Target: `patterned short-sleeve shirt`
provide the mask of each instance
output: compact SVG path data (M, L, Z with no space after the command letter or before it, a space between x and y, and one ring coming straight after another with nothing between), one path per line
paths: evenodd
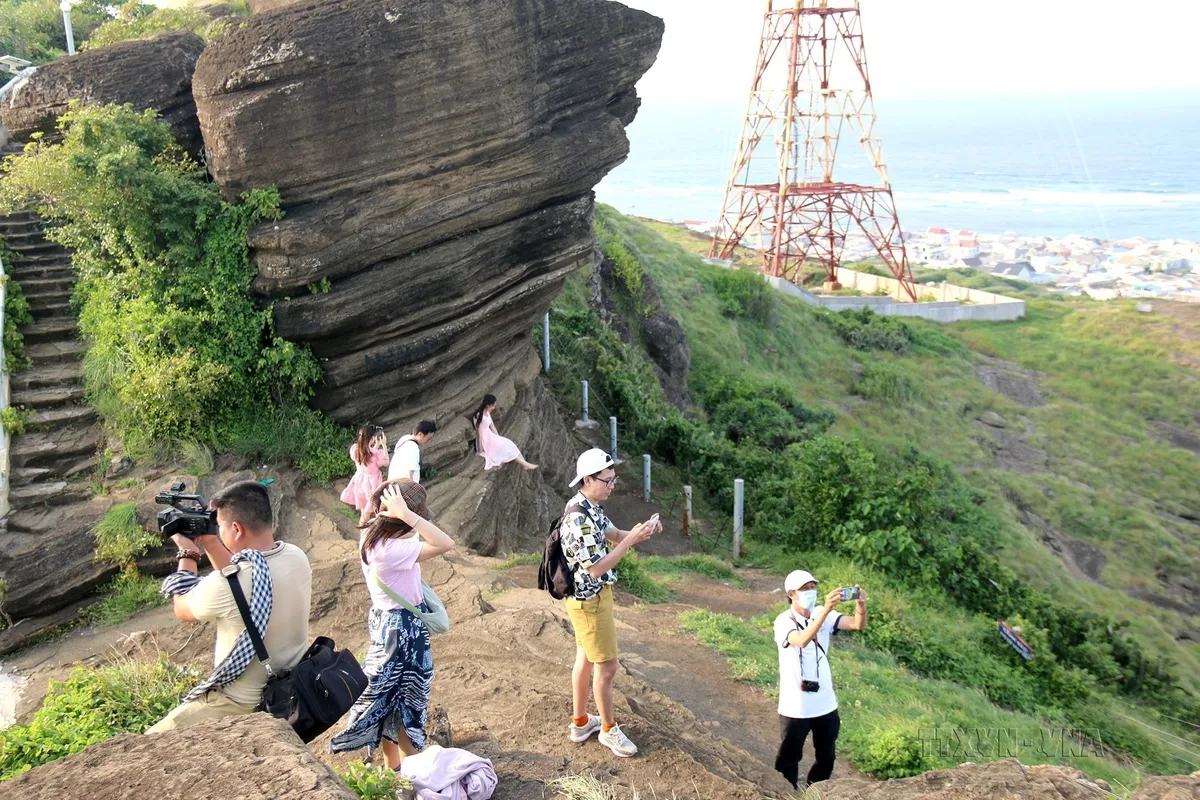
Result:
M615 569L610 569L597 579L588 574L587 567L601 560L610 550L609 542L605 535L614 526L605 514L602 507L590 503L582 494L578 493L567 504L567 508L579 504L585 509L566 514L561 524L561 544L568 563L572 570L575 584L574 597L579 600L587 600L597 595L606 586L616 582L617 576Z

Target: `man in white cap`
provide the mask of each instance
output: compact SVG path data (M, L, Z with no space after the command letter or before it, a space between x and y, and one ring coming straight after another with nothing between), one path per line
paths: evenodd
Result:
M570 741L582 743L599 731L599 742L621 758L637 754L637 748L615 722L613 711L613 685L618 665L612 587L617 579L615 567L626 553L661 529L657 514L627 531L617 529L606 516L600 504L609 498L617 479L614 459L605 451L593 447L577 459L577 474L569 486L580 488L567 504L560 528L562 549L573 574L575 595L564 598L565 609L574 628L577 652L573 673L573 715L569 730ZM593 686L599 717L587 712L589 686Z
M804 741L812 731L815 762L807 775L807 784L828 779L832 773L840 724L828 655L830 636L846 630L860 631L866 628L866 593L857 586L852 590L835 589L828 593L824 605L816 606L818 581L808 571L796 570L787 575L784 587L792 606L774 621L774 633L779 655L780 688L778 709L781 720L781 743L774 766L797 790ZM850 619L833 609L847 599L847 595L857 595L855 615Z

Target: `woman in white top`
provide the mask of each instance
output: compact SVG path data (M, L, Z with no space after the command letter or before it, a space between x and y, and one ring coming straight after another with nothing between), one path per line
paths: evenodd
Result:
M351 709L347 728L330 741L331 754L367 747L370 755L381 746L387 767L398 770L404 757L419 752L425 745L424 731L433 670L429 631L421 618L393 600L378 582L426 614L431 610L424 605L420 563L452 550L454 541L431 521L424 488L410 480L384 482L372 495L360 541L360 558L372 604L368 617L370 643L364 667L370 683Z

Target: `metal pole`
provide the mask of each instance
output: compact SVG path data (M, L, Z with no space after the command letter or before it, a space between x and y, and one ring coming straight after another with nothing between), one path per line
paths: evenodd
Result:
M734 519L733 542L733 556L735 560L741 558L741 549L743 533L744 487L744 483L743 479L735 479L734 494Z
M682 531L682 535L685 539L690 537L690 532L692 512L692 488L689 484L683 487L685 503L683 512Z
M545 313L544 318L543 353L544 371L548 374L550 370L550 317L549 312Z
M617 452L617 416L610 416L610 436L611 446L610 453L615 459Z
M66 39L68 51L68 54L74 55L76 51L73 36L73 32L70 14L71 3L67 0L63 0L59 6L62 12Z
M588 381L584 380L581 381L582 389L582 421L585 423L589 422L588 403Z
M643 492L644 500L649 502L651 494L651 456L648 454L643 454Z

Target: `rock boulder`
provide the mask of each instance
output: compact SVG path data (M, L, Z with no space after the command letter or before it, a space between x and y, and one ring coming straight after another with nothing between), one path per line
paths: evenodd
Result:
M203 148L192 92L192 73L205 44L196 34L186 31L165 34L151 39L123 42L60 59L42 67L0 104L0 120L14 139L25 141L35 132L54 134L57 121L73 98L97 104L130 104L137 110L154 109L172 128L179 143L191 154L199 156Z
M441 432L423 452L424 473L440 484L433 508L442 520L458 519L470 543L489 553L515 544L517 524L538 530L561 503L576 449L539 380L531 333L571 271L594 261L593 186L629 153L624 129L639 107L634 85L654 61L663 31L662 20L607 0L304 0L255 15L208 46L196 67L194 91L211 173L230 198L252 188L277 186L286 216L253 229L249 240L259 271L255 288L273 299L277 334L312 347L326 373L312 403L340 423L382 423L393 442L421 419L436 418ZM508 465L482 479L482 460L470 453L469 414L489 391L505 409L496 424L545 470L531 477Z
M338 779L331 769L314 757L287 724L262 712L250 715L206 722L188 729L152 735L123 735L89 747L74 755L44 765L4 783L5 800L57 800L70 797L79 800L211 800L215 798L237 798L241 800L355 800L356 795Z
M1090 779L1080 771L1067 766L1045 765L1024 766L1014 758L983 764L967 763L953 769L932 771L907 779L879 781L862 778L837 779L813 784L809 791L814 800L957 800L1003 798L1007 800L1090 800L1110 796L1107 788Z

